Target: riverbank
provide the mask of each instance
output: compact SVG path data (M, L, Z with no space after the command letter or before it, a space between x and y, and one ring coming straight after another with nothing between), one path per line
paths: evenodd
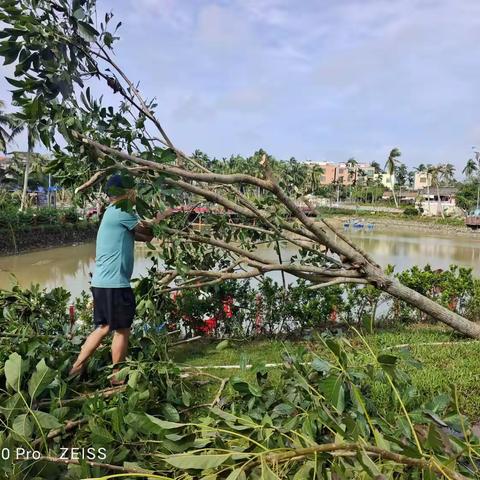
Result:
M71 245L81 243L94 241L98 227L98 223L83 222L79 222L74 224L70 223L32 226L25 226L21 228L0 229L0 256L16 255L22 253L28 253L40 250Z
M470 238L480 239L480 230L475 231L465 226L462 219L446 219L427 217L407 217L398 215L378 214L365 214L365 212L355 215L344 213L328 212L325 216L329 218L334 225L339 228L343 228L343 224L354 218L359 219L363 219L376 226L400 229L404 229L421 233L441 232Z

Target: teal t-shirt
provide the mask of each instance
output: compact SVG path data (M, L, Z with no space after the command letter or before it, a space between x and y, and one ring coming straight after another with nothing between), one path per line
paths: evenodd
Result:
M96 245L96 266L91 284L93 287L108 288L119 288L130 287L130 280L132 275L134 262L134 228L139 222L139 217L133 214L124 211L112 204L108 206L104 214L97 234Z

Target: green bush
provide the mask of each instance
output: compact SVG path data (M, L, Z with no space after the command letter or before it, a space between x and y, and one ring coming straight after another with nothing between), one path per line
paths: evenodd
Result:
M419 215L419 211L417 208L410 206L408 207L406 207L403 213L406 216L417 216Z
M47 207L28 209L22 212L18 211L17 207L8 206L0 211L0 229L4 228L25 231L33 226L48 225L54 225L77 224L79 221L79 216L74 208L64 209L57 209L53 207Z
M75 208L71 208L66 210L63 212L63 221L66 223L76 224L79 220L79 216Z

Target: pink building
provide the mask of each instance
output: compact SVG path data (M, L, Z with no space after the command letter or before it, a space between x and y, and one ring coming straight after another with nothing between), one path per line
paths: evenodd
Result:
M319 167L323 169L323 173L320 177L320 183L323 185L329 185L337 181L345 185L349 185L353 184L356 178L357 184L363 183L369 178L373 178L375 174L375 169L368 164L357 164L353 169L349 169L345 163L339 163L339 164L328 162L306 162L312 168Z

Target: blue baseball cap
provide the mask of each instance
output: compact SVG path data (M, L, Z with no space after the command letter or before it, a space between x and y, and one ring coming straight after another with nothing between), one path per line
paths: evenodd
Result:
M107 191L112 187L122 188L126 188L124 185L122 177L120 174L115 174L110 176L106 183L105 187Z

